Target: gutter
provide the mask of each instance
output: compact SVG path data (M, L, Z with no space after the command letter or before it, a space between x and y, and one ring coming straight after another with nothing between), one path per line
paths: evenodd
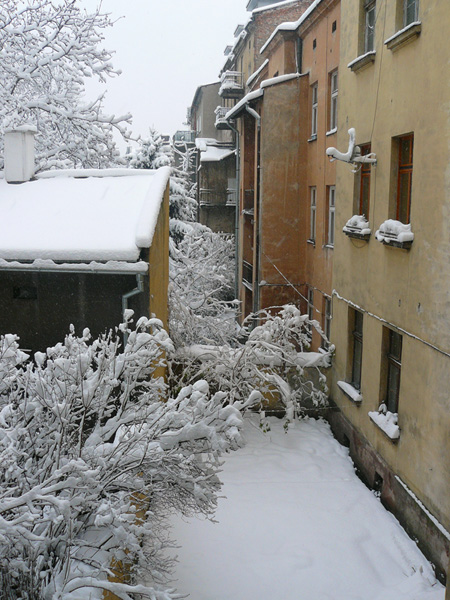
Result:
M261 143L261 116L252 108L246 104L245 107L246 111L256 120L257 128L257 171L256 192L257 214L256 250L255 272L253 290L254 290L253 305L253 312L257 313L259 309L260 299L259 277L260 273L260 250L261 228L261 195L260 191L261 179L261 163L260 159Z
M240 205L240 139L238 130L227 120L228 124L231 130L235 133L236 141L236 196L235 219L235 298L238 299L239 295L239 264L238 260L239 242L239 227Z

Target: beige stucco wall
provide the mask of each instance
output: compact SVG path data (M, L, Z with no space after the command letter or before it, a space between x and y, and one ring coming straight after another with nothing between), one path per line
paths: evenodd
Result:
M348 304L334 296L333 307L332 340L336 345L336 352L332 396L345 414L406 484L445 527L450 531L450 356L450 310L450 218L449 119L450 93L448 32L450 28L450 13L447 3L440 0L421 0L419 15L422 27L419 37L395 51L389 50L383 42L396 32L396 2L377 3L376 46L375 62L355 74L346 65L358 56L358 0L341 0L341 55L339 83L339 115L337 147L345 152L348 144L347 128L355 126L357 143L371 143L379 164L372 170L369 220L372 232L369 242L349 239L340 231L353 213L355 176L348 165L341 163L337 166L336 236L334 257L333 286L341 296L352 301L364 310L362 385L363 402L358 408L336 388L336 380L345 379L349 369ZM411 212L411 223L415 238L410 250L385 247L375 239L374 232L387 218L393 218L393 179L391 166L397 159L392 154L392 137L414 132L414 149ZM396 445L370 421L367 413L378 408L385 392L381 383L381 341L383 325L404 329L399 410L400 439Z

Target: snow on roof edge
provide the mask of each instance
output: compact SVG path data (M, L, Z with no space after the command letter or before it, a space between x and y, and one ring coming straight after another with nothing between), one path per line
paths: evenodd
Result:
M228 112L225 116L225 120L232 118L243 106L252 100L262 96L264 94L264 90L260 88L256 90L249 93L243 98L232 108Z
M0 258L0 271L35 271L70 272L102 273L115 274L144 274L148 272L148 263L144 261L132 262L111 260L105 262L93 261L86 263L57 263L50 259L36 259L31 262L10 261Z
M155 170L145 169L135 169L118 167L120 168L96 169L74 169L52 170L45 171L35 174L36 179L47 179L61 177L83 178L92 177L100 178L113 177L136 176L141 176L145 175L152 176L157 172Z
M282 6L293 3L299 1L297 0L284 0L284 1L276 3L272 3L272 4L257 8L256 8L252 10L252 14L263 12L267 10L270 10Z
M285 22L277 26L268 39L263 45L260 51L261 55L269 45L279 31L295 31L309 16L322 1L323 0L315 0L305 11L297 21L293 22Z
M171 171L171 167L163 167L154 171L153 180L140 214L136 231L136 244L138 248L150 248L153 238L159 214L159 209L156 213L156 218L154 218L154 213L151 206L158 200L160 207L163 201L166 188L170 178Z
M264 68L269 62L268 58L263 61L263 62L259 68L251 74L247 80L246 85L249 86L254 81Z

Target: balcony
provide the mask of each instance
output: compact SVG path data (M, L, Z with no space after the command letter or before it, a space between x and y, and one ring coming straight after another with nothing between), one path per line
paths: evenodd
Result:
M212 207L217 208L224 207L235 207L236 205L237 196L236 189L229 188L225 191L221 191L213 189L200 188L199 193L199 203L200 207Z
M235 99L242 98L244 94L243 77L242 72L229 71L225 71L221 77L221 86L219 90L219 95L223 98L228 98Z
M225 130L230 129L230 126L228 122L225 118L225 117L227 113L230 109L229 107L219 106L218 106L214 112L215 112L216 118L215 123L215 127L219 130Z
M175 144L180 143L194 144L195 142L196 132L192 130L180 130L175 133L173 137L173 141Z

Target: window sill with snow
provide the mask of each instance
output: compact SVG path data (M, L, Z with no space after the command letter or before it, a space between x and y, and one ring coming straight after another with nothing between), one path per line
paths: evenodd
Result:
M409 250L414 240L414 234L411 230L411 224L404 224L399 221L389 219L380 225L379 229L376 231L375 236L379 242L387 246Z
M373 423L394 443L399 441L400 436L400 430L398 424L398 414L387 411L385 405L381 404L378 411L369 412L368 414Z
M347 65L351 70L351 71L356 73L362 70L370 65L374 63L376 55L376 51L369 51L353 60Z
M343 233L349 237L363 240L368 241L371 235L371 231L369 223L363 215L354 215L347 222L343 229Z
M401 47L413 41L420 35L421 31L421 24L420 20L415 22L411 23L399 31L389 38L384 42L388 49L392 51L395 51Z
M362 402L363 398L361 392L350 384L344 381L338 381L337 384L338 386L344 394L348 398L354 403L358 405Z

